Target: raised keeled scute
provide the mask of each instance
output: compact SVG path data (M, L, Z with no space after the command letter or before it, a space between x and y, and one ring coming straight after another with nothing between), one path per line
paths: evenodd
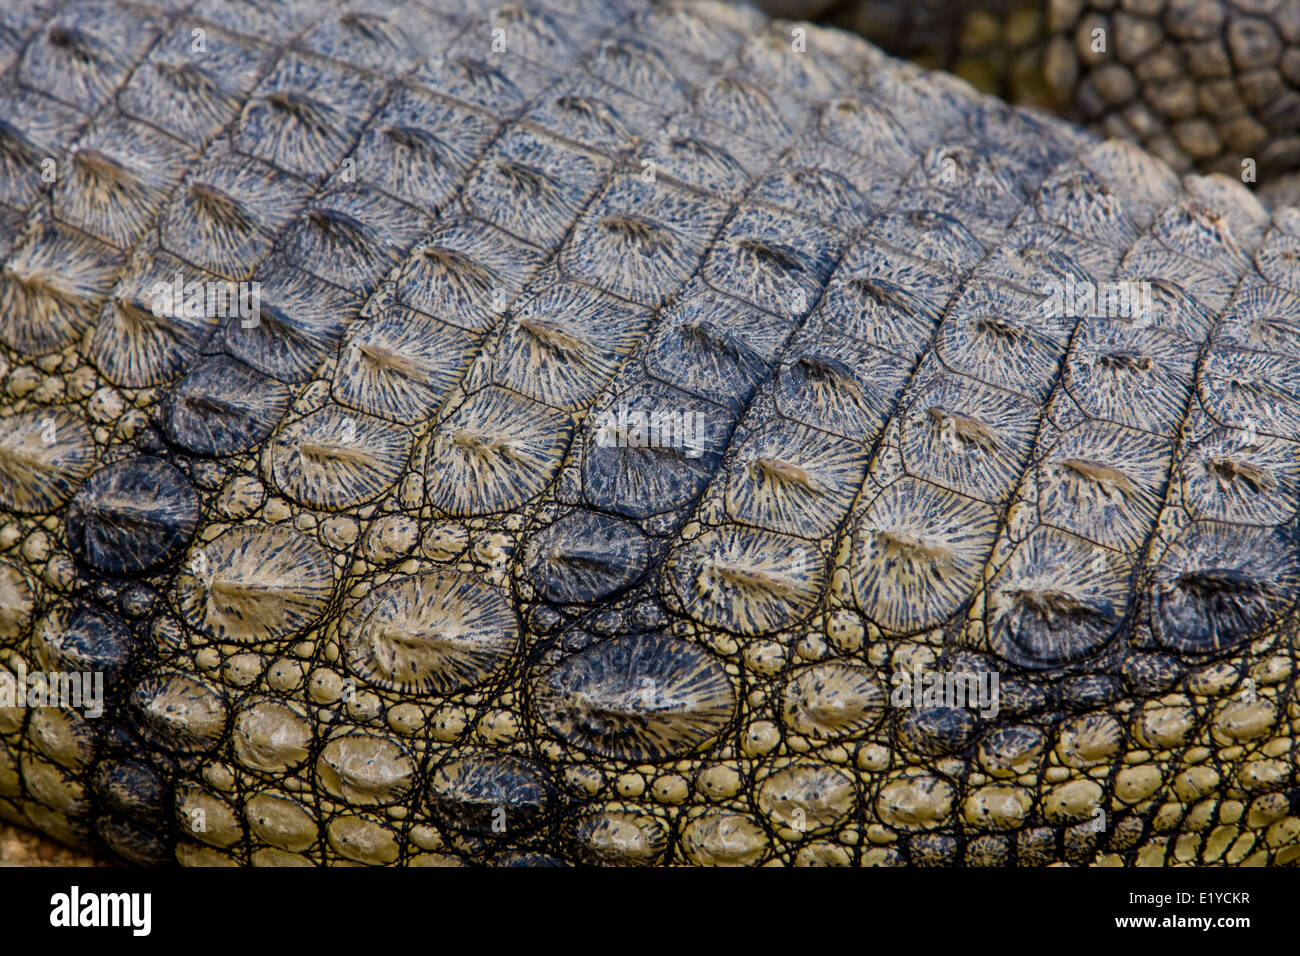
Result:
M409 793L415 773L415 766L409 753L397 742L389 737L367 732L348 732L335 737L325 744L316 763L316 776L319 783L329 795L356 805L380 805L401 802Z
M94 446L88 429L79 416L64 408L31 409L14 415L0 417L0 508L23 514L37 514L51 511L68 500L90 473L94 458Z
M186 569L176 579L173 601L189 625L217 640L244 644L284 638L317 620L333 591L333 569L327 553L314 539L283 525L264 528L236 527L191 550L185 560Z
M391 581L373 590L347 613L340 627L344 654L348 669L372 684L404 694L449 694L481 683L505 668L520 641L519 626L506 593L460 571L439 571Z
M241 764L252 769L272 773L282 773L296 768L307 760L313 737L311 726L302 714L288 705L269 699L259 698L242 705L235 717L233 739L235 756Z
M728 525L705 534L674 551L669 557L663 589L665 598L679 600L686 613L701 624L747 635L766 634L792 627L809 615L826 588L826 560L814 544L791 536L754 530L737 525Z
M575 510L531 537L524 548L524 566L529 578L545 600L560 603L587 603L606 597L636 581L645 572L649 562L649 543L644 533L635 525L625 520L589 510Z
M551 799L550 788L541 771L529 762L513 756L483 754L449 760L434 771L427 786L426 797L432 815L440 822L453 829L479 836L501 835L507 839L535 828L547 813Z
M451 516L473 516L512 510L535 497L544 489L567 447L572 428L569 417L500 388L489 388L475 393L435 431L427 460L425 479L429 502Z
M787 683L782 698L782 722L795 733L819 739L836 739L853 735L868 729L878 723L884 713L885 697L883 689L870 671L864 667L840 661L832 661L811 666L796 672Z
M38 664L46 670L80 673L103 672L105 687L111 687L126 669L131 657L132 638L123 621L107 611L84 604L78 607L56 607L38 621L32 639L32 652Z
M1015 551L989 582L986 612L988 637L994 650L1015 665L1033 668L1053 667L1085 657L1111 640L1127 613L1131 572L1119 555L1056 529L1038 528Z
M667 847L667 833L663 824L653 816L629 811L607 810L585 815L568 827L566 835L577 856L585 863L604 866L650 866L660 861Z
M993 542L997 527L997 514L991 506L923 482L904 478L883 489L869 504L853 529L852 582L858 606L870 619L892 632L908 632L939 625L954 615L971 594Z
M576 653L543 672L533 683L533 703L540 720L555 734L582 750L621 760L650 761L692 753L717 737L729 724L736 708L736 689L722 664L700 648L679 639L654 635L636 635L609 640Z
M119 461L100 470L82 487L67 509L65 522L68 544L75 554L93 568L112 574L132 574L150 569L176 556L192 538L200 517L200 504L197 492L182 473L161 459L145 456Z
M413 439L409 429L374 417L333 406L328 406L284 427L268 444L266 459L275 484L287 495L305 506L327 510L335 510L359 505L375 498L398 481L410 455Z
M200 753L210 751L221 741L227 721L227 703L219 693L180 671L163 670L144 676L130 692L130 705L142 733L155 744L166 750L182 753Z
M1207 654L1227 650L1263 633L1293 603L1300 588L1300 543L1292 530L1248 528L1209 522L1196 522L1168 547L1158 563L1148 591L1153 631L1159 644L1184 654Z
M164 431L171 442L187 451L200 455L219 456L247 450L259 444L269 435L289 407L290 393L286 386L228 356L218 355L204 358L174 387L162 404L161 418Z

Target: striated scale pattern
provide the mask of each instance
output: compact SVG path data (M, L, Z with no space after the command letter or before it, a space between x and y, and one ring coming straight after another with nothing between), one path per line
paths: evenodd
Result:
M147 865L773 865L1290 863L1300 858L1295 692L1300 582L1300 212L1264 210L1238 183L1178 175L1141 149L984 98L958 79L894 61L859 39L720 2L476 3L436 0L145 3L21 0L0 27L0 687L29 670L103 672L105 708L0 706L0 818Z

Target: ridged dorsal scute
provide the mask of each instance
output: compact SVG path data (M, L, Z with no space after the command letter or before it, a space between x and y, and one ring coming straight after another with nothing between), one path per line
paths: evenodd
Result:
M217 640L244 643L280 640L292 635L317 620L332 594L335 574L327 553L314 539L286 527L255 528L236 527L207 542L190 549L174 588L174 602L189 625Z
M273 481L287 496L307 506L325 510L339 510L368 502L390 488L401 476L411 454L412 438L409 430L393 423L331 404L285 426L268 442L264 461Z
M374 685L402 693L447 694L480 684L507 666L521 641L518 623L506 594L470 575L455 571L441 571L396 579L374 589L347 612L340 627L344 659L350 671Z
M32 409L0 418L0 505L20 514L38 514L50 511L66 502L89 475L92 468L95 454L89 430L80 417L65 408Z
M440 765L433 773L426 791L426 799L433 814L450 828L479 836L503 835L508 838L536 828L548 812L551 802L550 786L542 772L529 762L513 756L484 754L450 760Z
M267 437L288 409L290 396L287 386L223 354L202 359L170 391L162 406L162 425L169 439L181 448L199 455L219 456L253 448Z
M95 568L113 574L132 574L149 569L176 556L190 541L199 522L199 496L191 484L177 469L158 458L144 456L120 461L101 469L84 485L68 507L65 525L69 544L80 558Z
M228 719L228 705L223 696L205 684L178 671L163 670L145 676L138 681L130 694L130 704L143 733L165 750L183 753L202 753L213 749L223 737Z
M551 732L581 749L616 759L650 761L690 753L716 737L730 724L736 704L736 689L722 664L700 649L679 639L650 635L639 635L608 640L566 658L537 675L533 685L533 699L537 714Z
M1168 548L1156 566L1149 590L1152 628L1160 645L1184 654L1205 654L1228 650L1268 630L1294 602L1300 583L1300 547L1291 528L1247 528L1213 522L1196 522Z
M582 509L570 512L554 523L531 536L524 548L523 568L543 599L558 603L583 603L605 598L636 581L649 568L650 546L646 535L631 522L597 512Z
M76 607L58 607L51 610L37 622L33 636L32 650L37 662L48 670L104 673L105 688L112 688L125 671L132 657L132 637L124 622L113 613L91 606Z

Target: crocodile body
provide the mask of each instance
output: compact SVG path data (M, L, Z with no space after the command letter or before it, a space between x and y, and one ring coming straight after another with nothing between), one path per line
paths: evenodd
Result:
M961 4L945 0L843 0L837 3L764 0L763 6L780 14L822 18L858 31L893 54L953 72L1013 102L1051 106L1106 135L1131 138L1181 171L1219 172L1251 182L1272 183L1300 168L1300 5L1284 0L983 0ZM1292 200L1296 193L1293 183L1276 190Z
M1137 147L1009 107L950 77L891 60L859 38L720 4L516 3L486 12L456 3L24 3L0 13L0 366L0 663L12 673L103 673L108 692L102 717L74 707L0 707L0 817L143 864L809 864L1288 863L1300 857L1296 737L1297 451L1300 423L1300 214L1265 211L1238 181L1179 176ZM956 677L979 704L926 690Z

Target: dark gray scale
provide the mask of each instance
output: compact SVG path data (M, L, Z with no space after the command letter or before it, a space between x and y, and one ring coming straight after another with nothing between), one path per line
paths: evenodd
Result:
M779 370L775 390L776 407L784 417L862 442L872 440L889 419L911 371L911 366L894 355L827 330L804 336L791 348Z
M164 384L178 376L191 361L216 322L218 312L229 314L238 308L238 290L212 274L201 272L149 243L134 253L126 270L103 305L91 339L88 358L116 385L138 388ZM220 302L213 295L213 308L209 308L207 290L222 290ZM179 272L182 280L178 289L175 277Z
M738 300L706 288L688 292L662 314L653 331L645 361L648 371L661 381L738 412L750 401L759 383L766 376L769 364L794 324L793 316L767 313Z
M19 88L9 88L0 93L0 202L24 210L50 187L42 181L42 160L62 156L80 132L85 117L78 111L43 94Z
M1133 570L1120 555L1053 528L1038 528L1017 546L988 582L985 611L986 627L992 649L1014 665L1037 669L1062 665L1088 656L1107 644L1117 632L1127 615Z
M497 130L495 119L479 111L429 94L415 87L398 86L367 127L354 152L357 170L365 170L365 182L424 211L436 213L449 202Z
M266 161L280 169L311 181L335 169L351 148L384 93L380 80L305 54L285 53L246 103L232 139L238 149L246 155Z
M588 76L564 81L548 92L547 96L526 113L524 119L542 129L605 155L610 155L632 149L641 137L648 137L661 128L666 117L660 110L600 80Z
M901 451L906 472L957 492L986 501L998 501L1011 492L1032 449L1039 413L1038 403L965 377L941 371L934 374L935 363L926 362L917 373L915 389L906 409L900 413L899 422Z
M562 18L548 11L527 9L519 5L508 5L493 11L485 18L476 18L476 22L485 37L491 38L493 29L503 30L509 53L525 58L536 64L547 65L572 62L586 32L594 29L594 25L572 18Z
M55 608L38 623L31 640L34 658L46 669L81 673L94 671L103 673L106 688L114 686L131 660L133 640L124 622L113 613L91 606L83 606L76 609Z
M1200 405L1220 424L1289 440L1300 434L1300 359L1220 346L1211 346L1196 375Z
M92 114L113 95L133 67L143 58L158 36L158 24L148 19L124 17L118 7L113 3L92 2L71 4L50 20L28 44L17 70L18 81L25 87L44 92L70 105Z
M721 734L732 721L736 705L736 689L722 664L702 649L677 638L654 635L636 635L609 640L567 657L535 676L531 698L537 716L550 731L577 748L620 760L646 762L690 754Z
M770 88L730 76L723 76L697 89L695 96L695 110L697 114L737 134L771 146L786 144L810 119L810 108Z
M820 99L850 87L849 71L834 59L814 47L811 55L791 55L791 35L789 29L775 23L770 23L748 39L738 54L739 74L758 82L811 99Z
M97 119L73 148L52 191L53 216L121 249L132 247L152 225L165 200L196 159L196 152L145 124L115 112Z
M830 534L849 509L862 484L868 464L867 450L859 443L832 435L828 432L775 417L732 445L730 463L722 477L727 512L733 520L773 531L815 539Z
M836 332L862 342L888 350L913 360L929 342L946 306L958 287L958 276L946 268L882 244L866 242L853 244L827 286L821 305L811 320L815 328ZM905 234L890 238L905 239Z
M482 332L496 325L513 300L540 268L545 258L541 250L513 238L495 227L472 218L439 223L432 234L417 247L400 267L394 279L398 300L424 313L470 331Z
M1236 346L1300 359L1300 295L1261 283L1249 287L1246 280L1235 296L1231 306L1215 331L1219 340Z
M1300 237L1295 235L1295 223L1292 217L1285 225L1269 231L1263 244L1256 252L1254 257L1257 268L1267 283L1293 293L1300 294Z
M830 101L822 110L819 122L819 133L830 143L859 155L881 171L892 171L895 177L917 160L921 150L888 110L878 103L847 98Z
M524 548L523 565L526 574L544 600L556 603L586 604L605 598L636 582L648 568L650 557L649 542L644 533L632 522L588 510L574 510L530 537Z
M866 197L847 177L822 166L784 164L772 171L755 185L751 197L796 214L808 217L846 231L854 231L871 216L873 209ZM838 157L820 156L827 167ZM848 166L842 160L840 166Z
M156 457L139 457L113 463L94 474L73 499L66 512L65 527L69 548L82 560L99 571L126 576L148 570L176 556L190 542L200 518L199 496L186 477L171 465Z
M877 240L893 247L892 254L897 256L901 250L913 258L926 261L931 269L946 268L955 276L970 271L982 261L986 253L984 243L967 228L959 218L939 210L922 208L904 211L882 211L865 225L866 238ZM854 249L870 250L866 244L855 244ZM906 286L911 284L895 279ZM940 309L946 302L937 303Z
M42 3L24 3L11 5L0 11L0 69L8 70L22 53L27 42L44 24L50 13L49 9Z
M143 866L162 866L175 863L175 855L170 841L163 833L128 819L106 813L95 820L95 831L110 849L127 861Z
M270 37L293 36L310 24L320 14L320 8L311 4L279 3L266 4L256 0L200 0L192 7L191 16L217 24L229 31L260 40Z
M1042 297L1001 282L977 279L968 282L950 308L936 342L936 351L946 367L989 384L1014 391L1040 404L1045 403L1053 388L1061 359L1065 354L1073 322L1065 310L1045 306Z
M218 337L227 353L262 373L290 383L306 380L341 338L346 320L356 314L360 302L358 297L277 260L273 260L259 267L260 301L255 314L245 317L241 315L228 318Z
M425 228L426 223L408 207L373 189L343 182L327 189L315 197L298 223L282 243L288 261L321 279L360 294L371 292L376 281L391 270Z
M310 194L309 186L271 166L234 153L224 139L206 151L202 160L173 198L159 225L161 245L168 251L201 268L234 279L248 279L255 265L269 252L278 234L297 216Z
M957 142L930 148L899 194L905 208L950 213L957 216L976 235L987 241L999 241L1008 224L1025 203L1027 198L1017 177L1009 168L974 148Z
M561 868L571 865L557 857L538 853L524 852L507 852L492 859L492 866L536 868L541 867L550 868L554 867Z
M981 98L970 108L965 123L982 148L1010 167L1023 182L1036 182L1047 172L1070 159L1087 140L1074 130L1054 118L1017 108L995 99Z
M726 206L658 181L646 184L639 176L616 175L578 220L559 257L563 272L612 293L655 308L662 306L695 274L726 213Z
M976 702L968 698L967 706L947 707L907 707L900 710L896 723L896 730L900 745L911 752L924 756L932 757L956 753L964 749L974 738L978 728L974 707Z
M753 176L771 163L770 153L757 145L736 140L724 131L695 116L672 116L640 149L643 170L653 169L655 176L662 175L724 201L736 203L750 186ZM721 147L720 142L728 142L727 148Z
M454 52L430 57L410 74L409 81L432 93L483 109L494 116L509 116L519 111L557 80L556 75L518 56L492 53L487 48L462 55Z
M418 5L393 3L385 2L363 4L355 3L335 16L326 16L297 41L301 46L315 53L357 68L392 76L404 75L434 49L434 40L440 37L454 37L459 30L456 24Z
M689 94L669 64L668 57L653 46L632 37L618 37L601 42L587 61L586 67L591 73L637 98L674 113L682 109L688 104Z
M408 425L426 420L437 410L446 394L456 384L479 350L483 336L440 321L398 304L385 305L380 313L353 325L340 347L332 387L332 398L349 407Z
M1149 283L1153 324L1163 331L1182 336L1196 342L1204 341L1231 299L1237 284L1237 278L1209 270L1191 260L1173 253L1146 237L1140 240L1125 256L1115 278Z
M703 275L710 284L728 294L778 315L802 317L812 310L839 259L843 238L839 232L761 205L747 205L736 211L705 261Z
M722 409L664 385L643 380L613 395L605 405L589 414L584 430L582 473L585 499L594 507L632 518L643 518L677 509L697 498L720 461L735 420Z
M1034 194L1032 207L1043 221L1059 226L1076 235L1113 248L1129 249L1138 237L1138 229L1127 213L1122 198L1106 186L1091 172L1073 164L1045 179Z
M237 115L240 104L254 88L269 62L271 51L214 27L206 27L202 53L196 51L192 25L188 22L173 24L150 52L148 58L133 73L116 98L122 112L160 128L186 143L205 143Z
M218 355L204 358L172 389L160 407L164 433L172 443L197 455L220 456L250 449L258 445L269 435L288 409L291 398L289 387L227 356Z
M547 816L552 800L552 788L540 769L530 762L508 755L481 754L449 760L433 771L426 787L425 796L431 815L440 823L455 830L481 837L515 840L523 833L536 829Z
M727 15L704 17L685 7L655 5L635 14L626 32L672 55L674 64L680 69L682 64L699 64L702 77L707 67L728 59L740 48L749 29L762 20L755 9L744 7L730 7L721 11ZM693 77L697 86L700 78Z
M1183 676L1184 666L1177 657L1166 653L1128 653L1121 663L1120 672L1125 684L1133 694L1145 697L1153 697L1174 687Z
M1194 522L1160 556L1147 591L1152 631L1160 645L1180 654L1199 655L1229 650L1266 632L1293 603L1300 590L1300 546L1293 527L1270 529L1246 528L1212 522Z
M1241 222L1230 222L1228 216L1220 214L1204 204L1195 201L1174 204L1167 207L1157 216L1151 227L1152 237L1178 253L1228 277L1237 277L1249 271L1252 265L1251 259L1243 249L1236 232L1242 230L1242 239L1249 239Z
M1064 708L1077 711L1088 711L1103 708L1120 700L1125 696L1124 683L1120 677L1109 674L1086 674L1080 676L1064 679L1054 689L1056 698Z
M168 786L154 769L144 763L127 759L106 759L99 762L91 775L91 784L97 796L110 810L144 822L151 822L163 819L170 809L171 794Z
M550 250L558 246L577 216L605 181L612 164L606 158L530 126L512 126L496 141L473 170L460 198L470 212L518 237Z
M51 222L43 213L16 244L0 274L0 341L21 353L34 356L54 351L71 342L95 321L102 303L122 265L122 252L77 230Z

